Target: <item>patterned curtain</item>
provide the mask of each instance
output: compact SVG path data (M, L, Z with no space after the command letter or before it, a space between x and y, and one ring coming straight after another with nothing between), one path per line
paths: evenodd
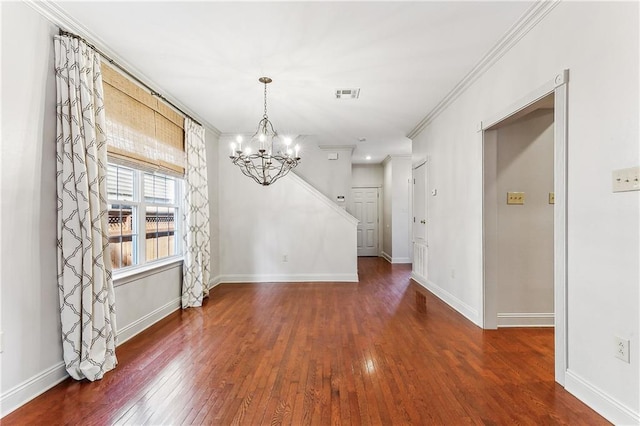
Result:
M81 40L65 36L57 36L54 41L57 94L57 193L58 203L57 228L58 280L64 361L68 372L75 379L97 380L116 366L115 346L116 342L115 300L109 258L106 192L106 144L102 81L99 56Z
M201 306L203 298L208 295L208 290L210 275L210 253L209 210L204 128L189 118L185 118L185 147L186 155L185 182L185 203L183 219L183 235L184 257L182 295L182 308Z

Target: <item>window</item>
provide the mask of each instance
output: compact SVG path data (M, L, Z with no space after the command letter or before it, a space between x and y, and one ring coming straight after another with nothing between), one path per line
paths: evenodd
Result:
M135 169L130 167L109 163L108 168L107 185L109 234L112 268L114 270L147 263L181 254L179 226L182 180L162 173Z
M182 180L176 176L184 175L184 117L152 94L106 63L102 63L102 73L104 90L108 160L107 197L109 208L109 238L112 270L121 270L181 255L180 223Z

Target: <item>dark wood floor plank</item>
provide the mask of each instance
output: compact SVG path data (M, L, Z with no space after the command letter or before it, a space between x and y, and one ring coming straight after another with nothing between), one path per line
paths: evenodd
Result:
M362 257L359 261L360 283L233 284L216 286L202 308L176 312L117 348L119 366L98 382L77 382L69 379L2 419L2 425L49 424L148 424L291 425L470 424L478 425L505 424L535 425L546 424L609 424L554 382L553 329L520 329L482 330L410 280L410 265L392 265L381 259Z

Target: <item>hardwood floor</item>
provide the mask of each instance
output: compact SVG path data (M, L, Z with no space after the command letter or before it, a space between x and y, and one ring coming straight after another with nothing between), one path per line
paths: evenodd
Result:
M360 283L250 284L222 285L215 288L203 308L176 312L118 348L119 366L102 380L93 383L68 380L2 419L2 424L194 424L257 425L261 424L372 425L411 424L417 425L498 424L609 424L601 417L553 382L553 329L504 329L489 332L478 328L431 294L426 293L426 312L421 306L425 299L415 293L419 286L409 281L410 265L392 265L378 258L360 258L359 265Z

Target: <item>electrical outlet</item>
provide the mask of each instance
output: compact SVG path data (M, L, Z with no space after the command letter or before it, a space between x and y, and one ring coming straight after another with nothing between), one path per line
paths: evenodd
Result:
M283 263L284 262L288 262L288 257L285 253L282 258Z
M615 357L620 359L626 362L626 363L630 363L629 344L629 340L621 338L622 337L615 336Z
M523 192L508 192L507 195L507 204L510 205L523 205L525 201L525 193Z

